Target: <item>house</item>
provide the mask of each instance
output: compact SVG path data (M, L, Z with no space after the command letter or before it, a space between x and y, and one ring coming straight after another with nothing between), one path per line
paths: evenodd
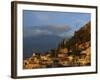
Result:
M64 58L68 55L67 52L68 54L68 49L67 48L63 48L59 50L58 53L58 58Z

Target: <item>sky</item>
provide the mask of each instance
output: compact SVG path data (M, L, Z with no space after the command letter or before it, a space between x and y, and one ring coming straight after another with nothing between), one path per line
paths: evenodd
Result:
M61 40L65 38L67 39L73 36L75 31L79 30L81 27L91 20L91 14L87 13L83 13L67 12L61 12L47 11L49 12L45 11L36 11L28 10L24 10L23 13L23 47L24 45L23 50L24 56L31 55L32 55L33 52L36 52L43 53L51 49L53 49L57 48L58 45Z
M91 20L91 14L89 13L83 13L67 12L62 12L46 11L38 11L28 10L24 10L23 13L23 19L24 33L24 37L32 36L45 35L54 35L62 37L70 36L74 34L74 31L77 31L79 29L89 21Z

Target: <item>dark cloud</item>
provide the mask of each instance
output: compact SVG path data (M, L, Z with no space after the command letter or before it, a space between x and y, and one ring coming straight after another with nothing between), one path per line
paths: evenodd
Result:
M53 25L43 25L45 26L40 26L26 27L24 29L24 37L31 36L45 35L54 35L62 37L60 36L66 36L68 31L72 30L71 29L69 26L65 25L55 25L57 26Z

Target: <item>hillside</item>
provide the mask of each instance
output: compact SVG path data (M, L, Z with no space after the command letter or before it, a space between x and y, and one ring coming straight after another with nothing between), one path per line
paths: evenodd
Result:
M83 43L87 42L91 40L91 31L90 33L91 29L91 23L89 22L86 24L77 31L75 31L74 36L66 43L66 47L71 48L69 49L73 49L77 48L77 46Z
M83 66L90 66L91 64L91 44L90 46L91 40L91 31L90 33L91 26L90 24L92 23L89 22L86 24L77 31L76 30L74 34L70 39L64 38L57 46L57 48L46 50L48 51L42 54L40 53L34 53L33 51L33 55L31 57L27 58L24 60L23 61L23 69L27 69L42 68L47 68L62 67L68 67Z
M76 42L80 41L78 42L85 42L90 40L90 28L91 30L90 25L91 27L90 23L90 22L86 24L81 28L79 29L81 30L76 31L73 38L76 40L79 40Z

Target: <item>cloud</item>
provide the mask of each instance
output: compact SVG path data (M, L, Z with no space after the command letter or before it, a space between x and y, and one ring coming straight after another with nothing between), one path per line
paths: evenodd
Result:
M71 28L66 25L55 25L57 26L52 26L48 27L48 29L53 31L54 32L59 33L67 31Z
M50 31L37 29L32 30L30 29L26 29L28 30L24 30L24 37L34 36L45 35L51 35L52 33Z
M55 35L61 37L63 37L67 35L67 34L71 29L69 26L65 25L55 25L57 26L53 25L45 25L41 26L36 26L24 28L24 37L30 36L34 36L45 35Z
M31 31L35 34L32 35L44 35L48 34L48 35L52 34L50 31L46 30L36 29L37 30L33 30Z

